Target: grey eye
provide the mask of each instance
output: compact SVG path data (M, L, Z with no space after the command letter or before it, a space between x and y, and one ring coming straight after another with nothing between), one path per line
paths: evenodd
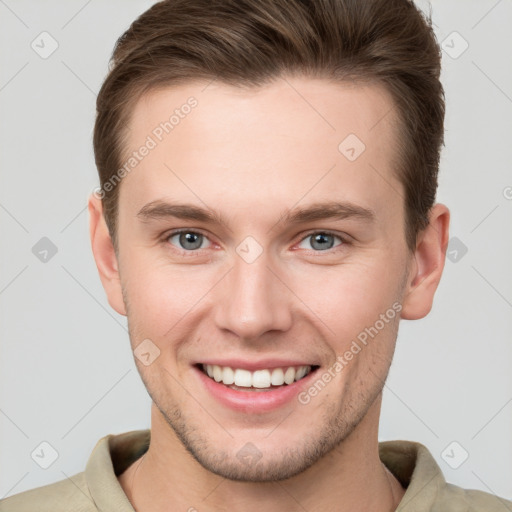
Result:
M311 246L314 250L321 251L332 249L334 245L334 240L337 239L342 242L341 238L335 235L329 233L321 232L317 232L319 233L314 233L307 236L302 240L301 244L306 241L311 240Z
M193 251L202 248L202 244L206 239L206 237L200 233L189 231L184 231L173 234L169 236L168 240L179 248L186 250ZM172 239L178 237L178 243L176 244L172 242Z

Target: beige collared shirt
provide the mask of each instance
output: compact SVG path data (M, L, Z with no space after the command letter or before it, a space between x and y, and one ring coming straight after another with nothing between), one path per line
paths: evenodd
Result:
M136 460L144 454L149 447L150 430L138 430L116 435L107 435L99 440L88 460L85 471L72 476L67 479L23 492L0 500L0 512L135 512L116 477L122 473ZM395 476L406 490L396 512L473 512L477 511L494 512L512 512L512 502L481 491L463 489L446 482L438 465L426 447L421 444L408 441L388 441L379 443L380 459Z

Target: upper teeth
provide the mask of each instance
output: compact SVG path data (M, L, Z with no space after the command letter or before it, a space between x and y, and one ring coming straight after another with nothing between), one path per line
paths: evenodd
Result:
M207 374L217 382L222 382L227 385L234 385L242 387L269 388L272 385L279 386L285 383L290 384L302 378L311 371L311 366L304 366L258 370L253 372L243 369L233 369L230 367L223 367L216 365L211 365L202 365Z

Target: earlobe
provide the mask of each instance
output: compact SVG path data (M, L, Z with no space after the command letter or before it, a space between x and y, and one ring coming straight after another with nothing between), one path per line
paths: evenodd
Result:
M103 211L102 201L92 193L88 200L89 220L90 223L89 228L92 250L101 281L107 295L108 301L112 308L120 314L126 316L126 312L123 297L119 273L118 261L109 231L104 218Z
M431 311L434 295L440 281L444 267L445 259L449 236L449 222L450 214L448 209L445 205L438 203L433 206L430 212L430 218L429 225L419 234L407 286L404 292L403 306L401 318L411 320L423 318Z

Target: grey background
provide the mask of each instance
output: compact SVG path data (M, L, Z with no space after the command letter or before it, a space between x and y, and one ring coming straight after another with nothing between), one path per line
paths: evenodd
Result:
M96 94L107 71L108 59L115 42L132 20L154 2L137 0L90 0L56 1L0 0L0 147L1 163L0 214L1 235L0 252L0 498L62 479L82 471L97 440L104 435L149 427L150 401L137 372L129 346L125 319L109 308L93 260L88 234L87 196L98 183L91 146ZM512 270L512 175L510 171L512 122L512 69L510 65L512 6L509 0L436 0L431 3L438 39L445 42L443 79L447 98L446 147L443 153L438 200L449 205L452 214L450 250L455 261L448 260L432 313L422 321L402 322L395 358L385 390L380 439L408 439L424 443L433 453L449 482L512 498ZM48 469L42 469L30 455L46 440L60 455ZM44 60L30 45L45 30L59 43L56 51ZM59 251L42 262L31 250L45 236ZM450 468L462 460L466 451L470 456L456 469ZM460 56L465 41L470 45Z

